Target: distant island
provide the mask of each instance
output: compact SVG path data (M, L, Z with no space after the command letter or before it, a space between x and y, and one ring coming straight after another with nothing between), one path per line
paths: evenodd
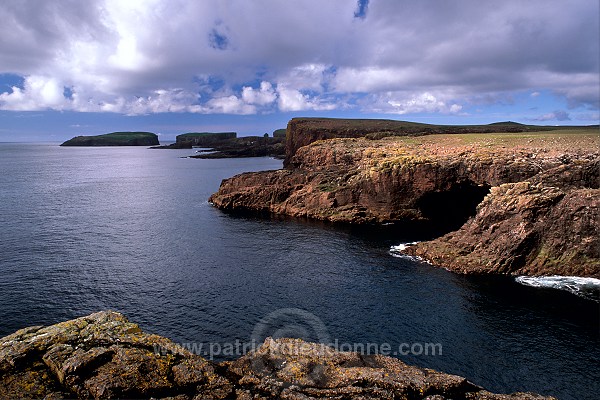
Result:
M182 134L176 136L176 142L173 147L182 148L191 148L194 146L208 147L215 144L232 139L234 139L238 136L236 132L191 132Z
M93 136L78 136L64 142L60 146L150 146L159 145L158 135L150 132L114 132L106 134Z
M176 136L176 142L172 144L168 145L153 147L153 149L190 149L194 147L203 147L207 149L198 150L198 154L190 157L207 159L214 158L266 157L265 156L281 158L285 155L285 135L286 129L280 129L273 132L273 138L266 133L262 136L255 136L237 137L237 132L195 132L187 133Z

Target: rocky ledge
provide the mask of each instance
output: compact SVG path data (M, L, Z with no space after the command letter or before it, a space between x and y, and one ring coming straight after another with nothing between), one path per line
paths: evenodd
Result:
M396 224L409 223L427 227L433 235L443 237L407 248L407 253L429 260L436 265L464 273L502 273L507 274L600 276L600 134L597 128L537 132L465 134L437 134L418 136L371 137L318 140L302 147L288 147L287 168L282 170L242 174L223 181L218 192L211 196L210 201L222 210L270 213L356 224ZM287 144L299 142L298 133L290 122Z
M122 398L191 399L398 399L475 399L487 400L546 399L550 398L530 393L517 393L506 395L490 393L461 377L407 365L396 359L377 355L364 356L356 353L337 352L327 347L297 339L266 339L263 345L233 362L214 363L192 353L163 337L142 332L138 325L130 322L120 313L105 311L47 327L29 327L0 339L0 399L61 399L65 398L100 399Z

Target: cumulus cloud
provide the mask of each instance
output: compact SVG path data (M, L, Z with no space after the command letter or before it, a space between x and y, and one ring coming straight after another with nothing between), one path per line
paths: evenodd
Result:
M484 98L499 99L516 92L556 94L571 108L581 107L596 110L600 107L599 2L584 0L529 0L507 0L502 2L423 0L416 2L348 0L297 0L292 7L281 1L240 2L168 0L129 1L105 0L42 2L31 0L3 0L0 5L0 74L16 74L24 79L24 84L0 90L0 110L56 110L99 111L132 114L180 112L248 114L279 111L322 110L351 107L367 112L404 113L460 113L465 106Z
M459 114L462 109L461 105L453 102L449 99L445 99L443 95L435 95L429 92L420 93L418 94L402 92L389 92L384 94L367 97L364 107L373 112L403 115L413 113L430 113Z
M260 85L260 89L254 89L248 86L244 86L242 90L242 100L248 104L254 104L264 106L272 103L276 100L277 96L273 88L271 83L263 81Z
M540 117L533 118L533 120L538 121L567 121L571 120L569 113L563 110L556 110L556 111L539 116Z
M33 75L26 78L24 82L24 88L22 89L16 86L12 87L10 92L5 92L0 94L0 102L5 110L22 111L26 111L50 109L62 110L66 105L67 100L64 96L64 88L56 78Z
M278 85L278 105L280 110L285 112L289 111L318 110L322 111L327 110L332 110L336 108L336 104L329 103L317 97L313 98L309 94L303 93L299 90L287 87L284 85Z

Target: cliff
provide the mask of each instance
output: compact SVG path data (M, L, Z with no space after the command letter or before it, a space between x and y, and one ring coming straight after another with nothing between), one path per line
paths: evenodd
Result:
M521 132L546 131L556 129L556 127L525 125L508 121L484 125L436 125L403 121L374 119L345 119L323 118L293 118L288 124L286 132L286 157L283 165L287 167L298 149L315 141L336 138L356 138L365 137L369 139L379 139L390 136L419 136L433 134L440 134L491 133L510 132L514 133Z
M202 133L188 133L176 136L176 143L164 146L153 147L153 149L190 149L193 147L205 147L211 150L200 150L197 155L190 157L203 159L222 158L259 157L269 156L282 158L285 153L285 138L280 135L278 137L256 136L237 137L237 133L233 132L223 132L219 133L207 132Z
M216 364L188 351L163 337L142 332L138 325L130 322L122 314L106 311L45 327L38 326L22 329L11 335L0 339L0 399L48 399L79 398L83 399L146 398L187 400L196 399L316 399L320 398L341 399L412 399L533 400L550 398L530 393L503 395L490 393L461 377L407 365L396 359L384 356L337 352L328 347L295 339L266 339L262 346L235 361Z
M94 136L77 136L61 144L61 146L153 146L159 144L158 136L156 134L148 132L116 132L112 133Z
M191 148L192 146L209 147L215 144L232 139L234 139L238 136L236 132L200 132L198 133L187 133L176 136L176 141L175 145L179 146L179 148Z
M282 158L285 153L285 137L245 136L214 144L211 148L211 151L202 151L197 155L190 158L200 158L204 159L219 158L259 157L273 157Z
M275 138L285 138L286 136L287 129L283 128L284 129L278 129L274 131L273 130L272 136Z
M219 191L211 196L210 201L223 210L281 214L357 224L374 223L412 223L430 230L431 236L449 234L431 242L424 242L407 250L437 265L465 273L549 274L600 277L600 224L598 208L600 201L600 134L594 128L539 132L471 134L434 134L423 136L394 136L376 140L360 138L320 140L287 153L287 170L242 174L223 181ZM288 129L288 147L290 138L303 136Z
M462 273L497 273L517 275L557 275L600 277L600 190L587 188L560 188L545 185L536 178L531 182L522 182L505 184L492 188L491 192L478 207L477 214L458 230L431 241L419 243L406 249L406 253L424 258L436 265L441 265L451 270Z

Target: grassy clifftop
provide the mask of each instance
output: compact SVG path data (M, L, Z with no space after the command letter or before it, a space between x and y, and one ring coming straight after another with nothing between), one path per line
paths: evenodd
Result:
M284 166L288 166L292 158L298 149L315 141L336 138L354 138L365 137L369 139L379 139L390 136L418 136L438 134L508 133L541 132L551 131L559 129L598 129L598 126L588 127L562 127L527 125L508 121L495 123L487 125L437 125L403 121L376 119L343 119L321 118L294 118L287 124L286 155Z

